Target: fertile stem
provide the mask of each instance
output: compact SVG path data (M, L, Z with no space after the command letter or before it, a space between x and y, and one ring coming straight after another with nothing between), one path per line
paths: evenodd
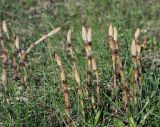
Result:
M78 85L78 89L80 96L80 102L82 110L83 119L83 123L85 123L85 114L84 105L83 96L83 92L81 86L81 82L80 75L78 71L78 70L74 56L73 49L71 41L71 32L69 29L67 36L67 47L69 55L70 55L73 67L74 75L75 75L75 79Z
M66 127L69 127L70 125L70 104L69 95L67 81L64 69L63 69L61 60L60 55L59 57L56 53L54 56L54 58L55 60L60 69L61 73L59 74L61 75L62 89L65 101L66 107Z

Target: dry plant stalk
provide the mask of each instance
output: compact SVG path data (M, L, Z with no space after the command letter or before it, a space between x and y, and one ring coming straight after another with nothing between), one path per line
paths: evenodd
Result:
M142 46L145 50L147 47L147 38L145 37L142 45L139 44L138 40L140 33L140 29L138 28L135 33L135 46L137 54L135 55L137 55L136 60L137 64L137 68L138 72L135 72L138 73L138 76L137 87L139 82L139 84L141 89L142 89L141 72L141 56L140 58L141 50ZM136 77L137 74L135 75Z
M135 40L133 40L132 43L131 48L132 56L132 60L134 67L134 88L133 92L134 100L134 104L136 107L137 103L137 96L138 92L137 94L138 84L138 72L137 57L137 45Z
M8 31L7 25L5 20L3 20L2 24L2 28L5 33L6 33L8 38L10 38Z
M29 89L28 88L28 82L27 67L27 63L25 61L25 51L21 49L20 48L20 43L19 36L15 36L14 42L16 43L14 43L16 50L16 55L19 56L19 64L15 64L17 65L12 67L14 67L15 74L14 78L15 76L15 80L18 80L19 78L18 71L19 73L19 68L21 67L24 73L22 80L23 81L25 90Z
M2 61L2 65L3 63L2 68L2 77L1 75L2 84L4 88L4 97L7 104L8 105L10 105L11 98L8 90L8 83L7 68L7 60L8 62L7 51L5 45L3 36L2 35L1 31L0 30L0 35L2 50L2 57L1 55ZM12 120L14 120L11 112L8 113L8 114L12 122L14 121Z
M7 63L8 59L7 55L7 51L5 47L4 39L1 32L0 31L0 35L2 50L2 57L1 55L2 61L2 65L3 63L2 69L3 67L2 71L2 75L1 80L2 78L2 84L4 88L4 96L7 103L8 105L10 102L10 95L9 97L7 82L8 82L7 71Z
M73 59L74 55L73 57L73 51L71 37L71 35L72 33L70 29L67 34L67 41L66 39L67 45L67 50L69 54Z
M21 93L23 89L23 94L26 93L30 92L28 91L29 89L28 81L27 66L28 66L26 61L25 60L25 51L21 49L20 50L19 41L19 37L17 36L15 36L14 40L15 48L16 52L15 52L17 57L19 58L17 63L16 66L13 66L14 70L14 79L15 81L20 80L22 80L20 81L24 84L21 86L15 86L18 93L20 92Z
M93 60L95 62L93 66L92 59L93 59L92 54L92 48L91 46L92 42L91 44L92 40L92 31L90 27L88 28L89 27L84 27L83 25L82 30L82 37L85 43L85 47L87 58L87 66L88 64L87 69L87 94L90 98L90 93L91 79L93 67L95 67L96 62L97 61ZM97 86L96 87L97 104L97 106L100 102L98 101L100 100L99 97L99 77L97 71L98 73L97 69L94 71L96 75ZM94 97L92 94L91 98L92 106L95 112L96 112L96 106Z
M122 61L119 55L117 56L118 64L120 69L120 73L123 86L123 97L125 104L125 109L127 113L128 111L128 100L127 89L127 85L125 79L124 73L124 69L122 63Z
M83 120L84 123L85 121L85 113L84 106L83 95L83 91L81 87L81 82L80 75L78 71L78 70L74 56L72 44L71 37L71 33L72 35L71 30L69 30L67 36L67 48L69 55L70 55L73 67L74 75L75 75L75 79L78 85L78 89L80 96L80 102L82 110Z
M114 93L115 98L117 96L116 93L117 88L116 77L117 77L116 70L116 60L117 50L117 46L115 45L117 45L114 39L114 37L117 37L115 36L114 35L114 30L112 25L110 23L109 30L109 44L112 51L112 60L113 74L114 72L113 79L114 77L113 81ZM116 36L116 31L115 34Z
M92 54L91 43L92 39L91 41L92 37L92 33L91 28L87 28L83 26L82 29L82 37L85 42L85 48L87 57L88 61L87 59L88 64L87 69L87 94L89 97L90 93L91 79L92 64Z
M133 42L132 40L131 50L132 56L132 60L134 67L134 91L133 89L134 93L134 103L135 107L137 105L138 91L138 87L139 83L141 88L142 88L141 73L141 59L140 55L141 49L142 46L145 48L146 47L146 43L148 42L144 41L143 45L141 46L138 44L138 40L140 33L140 29L138 28L135 33L134 38Z
M96 62L94 58L92 58L92 68L95 73L96 77L96 93L97 103L97 107L100 103L100 89L99 78L99 74Z
M97 107L96 106L94 95L91 96L91 101L94 111L96 112Z
M62 66L62 62L60 56L58 54L54 54L54 58L56 62L60 69L61 73L60 73L62 85L62 89L65 101L66 107L66 127L69 127L70 125L70 104L69 95L67 81L65 72Z
M54 35L60 31L61 27L59 27L51 31L47 34L42 36L41 38L36 41L32 43L31 44L26 51L22 50L19 49L19 42L16 43L16 48L18 49L20 60L20 62L24 71L24 75L23 79L26 89L28 85L27 80L28 76L27 75L26 65L25 60L27 54L37 45L41 42Z
M134 36L136 43L138 43L138 39L140 34L140 28L137 28Z
M15 54L14 45L11 40L11 39L8 29L7 24L5 20L3 20L2 24L2 28L4 32L7 36L10 48L11 48L11 56L12 64L14 72L14 79L17 79L18 78L18 74L17 67L18 66L16 62Z
M127 85L125 79L124 73L124 69L122 63L121 57L119 56L117 36L117 29L116 27L112 28L114 27L110 24L109 29L109 44L112 51L112 63L114 75L114 94L115 98L117 96L116 93L117 86L116 81L117 74L115 73L117 73L116 66L116 61L117 59L118 66L120 73L121 78L123 86L123 97L125 104L125 109L127 113L128 111L128 102L127 89Z
M22 81L23 81L25 90L29 89L28 88L28 81L27 68L27 63L25 61L25 51L24 50L20 50L19 54L20 60L20 65L24 73Z
M41 42L52 36L56 34L60 31L61 27L59 27L49 32L48 34L44 35L39 39L35 42L31 43L31 44L27 50L26 50L25 54L27 54L37 45Z
M68 53L71 58L72 63L73 65L73 69L77 67L76 65L76 61L75 60L72 46L71 35L72 34L70 29L67 34L67 42L66 40L67 45L67 49Z
M82 110L83 120L85 123L85 111L84 107L83 94L83 90L82 90L80 82L81 82L80 76L78 72L77 68L73 69L75 70L75 79L79 87L78 90L79 90L80 98L80 102Z
M28 81L27 68L27 63L25 61L26 55L37 45L41 42L45 40L53 35L54 35L59 32L61 28L59 27L51 31L46 35L44 35L39 39L35 42L32 43L26 51L22 50L20 50L19 45L19 38L17 37L15 41L15 45L17 49L19 57L20 57L20 64L24 72L23 80L25 87L26 90L28 87L28 83L27 79Z
M138 72L138 79L140 87L142 90L142 86L141 73L142 68L141 65L141 47L142 49L141 45L137 44L137 58Z
M13 66L14 70L14 75L15 73L14 78L16 81L19 79L19 73L18 75L19 69L19 64L17 64L15 58L14 61L12 62L14 62ZM19 40L19 36L15 36L14 40L15 44L16 52L15 54L17 55L17 58L20 52L20 49L19 42L20 44Z

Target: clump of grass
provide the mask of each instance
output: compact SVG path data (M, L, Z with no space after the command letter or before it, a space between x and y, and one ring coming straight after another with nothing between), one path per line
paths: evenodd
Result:
M66 127L69 127L70 125L70 102L69 97L68 86L65 72L62 66L62 62L60 56L59 55L55 53L54 56L54 58L56 62L59 67L61 72L60 73L62 85L62 89L65 101L66 107Z

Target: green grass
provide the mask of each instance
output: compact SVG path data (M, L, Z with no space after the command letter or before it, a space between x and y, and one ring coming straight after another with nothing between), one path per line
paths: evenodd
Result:
M88 19L88 23L91 27L93 32L93 41L92 43L93 55L97 62L100 74L100 88L101 106L99 110L100 114L100 117L92 110L86 110L86 126L90 127L97 126L110 126L115 125L118 127L124 126L126 120L130 127L139 126L149 127L160 126L160 78L159 59L160 52L159 48L155 53L148 51L152 50L153 37L156 37L158 43L160 39L159 33L160 29L160 12L159 14L160 4L157 0L136 0L132 1L128 0L95 0L89 1L83 0L79 1L73 0L68 0L68 4L61 0L57 0L49 2L46 0L41 0L41 2L30 0L0 0L0 23L5 19L9 25L10 32L13 38L15 33L20 35L21 47L25 49L34 41L38 39L43 34L48 32L53 28L60 26L62 27L61 31L56 35L50 38L36 47L27 57L29 64L27 70L29 78L28 80L30 91L28 94L29 101L26 103L22 101L16 101L15 97L17 92L13 90L15 85L24 84L20 81L16 83L13 79L13 69L9 66L8 71L9 76L8 84L10 88L10 92L13 99L12 105L8 107L8 106L3 100L2 93L0 91L0 122L2 122L4 127L18 127L22 126L27 127L40 127L65 126L65 105L61 87L61 82L58 68L52 57L52 53L56 52L60 54L62 58L64 67L67 73L70 90L71 112L71 122L76 124L74 126L81 126L81 122L82 118L81 113L78 94L76 89L77 85L74 79L74 75L72 71L71 62L66 52L63 48L65 44L66 35L69 28L73 29L72 41L77 64L80 71L82 82L82 87L86 87L86 63L87 63L84 49L85 45L81 36L81 30L83 23L82 17L85 15ZM143 69L142 75L143 79L143 87L142 94L138 99L138 108L135 113L133 105L130 106L130 112L126 115L123 109L124 104L121 97L115 101L113 97L113 77L111 52L108 41L108 27L110 23L118 27L118 39L120 42L120 54L122 57L124 64L125 74L128 85L134 85L130 82L132 75L132 68L133 68L130 49L135 30L139 27L142 31L140 38L141 41L145 35L148 37L149 46L146 52L143 53L144 62L142 63ZM8 111L12 111L14 115L14 123L9 120ZM119 109L116 115L114 111L115 107ZM94 78L92 83L94 88L95 79ZM2 72L2 66L0 66L0 72ZM0 87L2 91L1 81L0 83ZM89 106L89 101L85 104ZM120 90L117 94L121 95Z

